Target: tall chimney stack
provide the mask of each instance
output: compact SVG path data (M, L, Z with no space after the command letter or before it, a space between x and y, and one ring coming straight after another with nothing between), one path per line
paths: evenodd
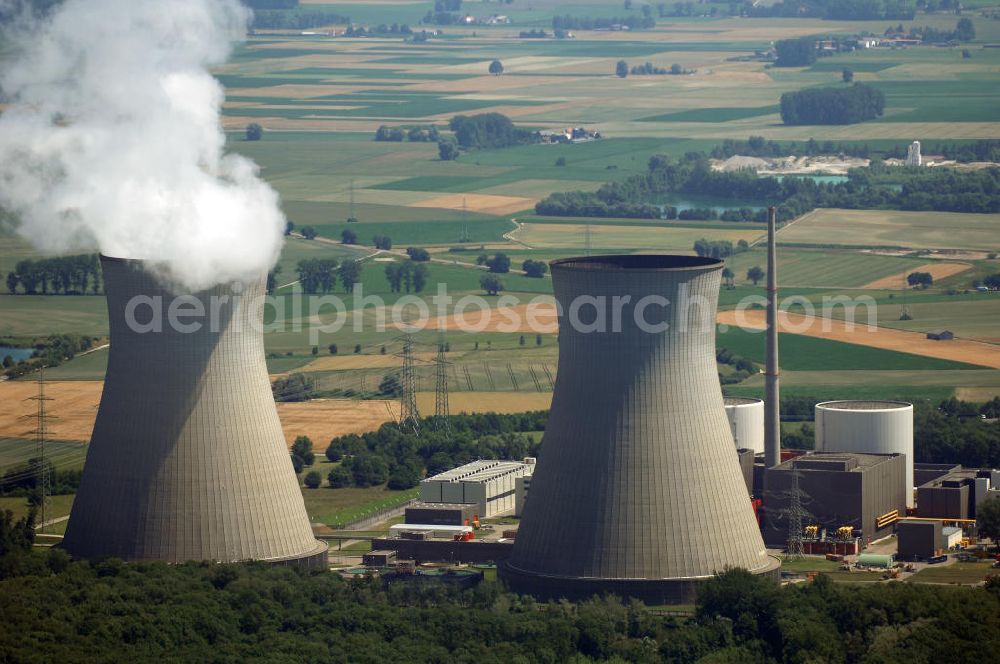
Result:
M776 247L776 207L768 207L767 274L767 338L765 380L765 420L764 425L765 447L765 467L773 467L781 462L779 380L777 302Z

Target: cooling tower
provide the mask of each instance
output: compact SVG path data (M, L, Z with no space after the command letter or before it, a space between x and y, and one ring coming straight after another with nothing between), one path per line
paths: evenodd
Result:
M240 287L220 286L195 294L175 297L138 261L101 257L108 303L111 342L106 380L79 489L68 524L63 546L75 557L113 556L128 560L159 560L177 563L190 560L240 561L256 560L324 566L327 546L314 538L284 440L268 380L261 329L263 280Z
M725 411L715 361L715 316L723 261L689 256L636 255L571 258L552 262L552 278L560 315L558 376L543 444L511 558L501 566L501 575L513 590L542 597L574 599L609 592L654 603L691 602L699 582L728 567L741 567L756 573L774 574L779 562L767 555L746 490Z

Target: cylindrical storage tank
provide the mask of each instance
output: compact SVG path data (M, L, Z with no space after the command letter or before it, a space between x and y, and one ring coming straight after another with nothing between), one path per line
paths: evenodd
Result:
M143 261L101 257L110 324L110 350L103 392L77 496L74 501L63 545L72 556L84 558L112 556L128 560L158 560L175 563L193 560L235 561L257 560L325 568L327 545L314 538L277 414L265 363L262 330L264 278L245 284L219 285L197 293L177 293L161 284Z
M906 503L908 507L914 507L913 490L913 407L911 403L892 401L872 401L851 400L825 402L815 405L815 424L816 450L827 452L849 452L883 454L899 453L906 455Z
M725 412L715 359L715 318L723 261L703 257L659 255L573 257L550 263L559 320L558 375L543 442L511 557L498 568L502 578L514 591L547 598L588 598L596 594L612 593L653 603L688 603L694 601L699 584L726 568L739 567L758 574L774 575L779 562L767 554L747 491Z
M724 400L725 408L734 440L737 449L751 449L756 454L764 452L764 403L761 399L726 396Z

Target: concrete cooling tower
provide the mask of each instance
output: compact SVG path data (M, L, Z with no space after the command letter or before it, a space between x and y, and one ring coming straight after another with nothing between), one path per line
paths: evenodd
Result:
M780 563L767 555L747 493L725 411L715 361L715 316L723 261L690 256L632 255L564 259L551 263L555 296L560 306L558 376L544 440L511 557L499 571L512 590L542 597L575 599L608 592L656 603L692 602L699 583L730 566L772 576Z
M177 563L190 560L240 561L255 560L325 566L327 546L314 538L288 454L269 385L261 330L263 279L240 289L222 285L196 294L177 297L162 286L140 261L101 257L109 309L111 346L104 388L78 494L74 502L63 545L75 557L113 556L128 560L159 560Z

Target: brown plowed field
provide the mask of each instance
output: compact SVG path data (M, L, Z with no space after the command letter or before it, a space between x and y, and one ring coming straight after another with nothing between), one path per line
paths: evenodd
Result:
M409 204L409 207L426 207L458 210L467 209L471 211L497 215L503 215L532 208L539 199L531 198L468 193L470 194L449 194Z

